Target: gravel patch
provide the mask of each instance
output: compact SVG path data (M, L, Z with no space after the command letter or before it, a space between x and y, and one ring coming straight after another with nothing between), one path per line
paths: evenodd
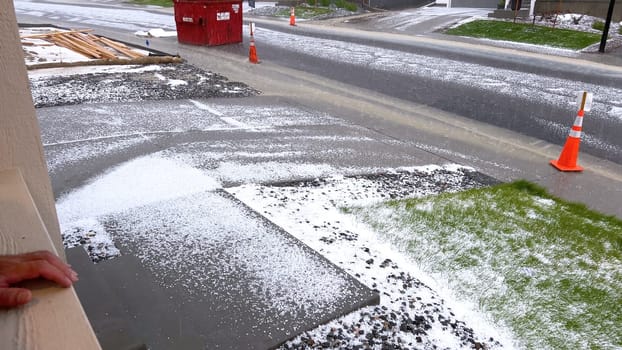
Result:
M241 82L232 82L222 75L200 69L188 64L184 63L152 66L155 69L134 70L99 73L93 73L66 75L45 75L38 72L31 74L30 82L35 108L88 103L117 102L127 102L149 100L166 100L196 98L235 97L245 97L260 94L258 91Z

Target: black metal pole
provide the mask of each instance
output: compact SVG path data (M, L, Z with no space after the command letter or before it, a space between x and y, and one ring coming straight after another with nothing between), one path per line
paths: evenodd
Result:
M611 21L612 19L613 11L615 3L615 0L610 0L610 2L603 32L599 49L599 52L604 53L609 30Z

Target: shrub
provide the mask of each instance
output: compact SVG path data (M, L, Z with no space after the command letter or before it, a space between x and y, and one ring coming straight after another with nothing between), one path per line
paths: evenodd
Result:
M358 10L358 6L356 4L349 2L345 2L345 9L351 12L356 12Z
M328 7L330 4L330 0L320 0L320 5L324 7Z
M603 31L604 29L605 23L601 21L596 21L592 23L592 28L596 30Z
M357 11L357 5L353 3L349 2L345 0L335 0L334 2L335 6L339 8L343 8L349 11L353 12Z

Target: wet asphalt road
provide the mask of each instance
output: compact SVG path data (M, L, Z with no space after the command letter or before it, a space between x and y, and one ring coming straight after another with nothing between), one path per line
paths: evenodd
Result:
M535 100L531 97L539 94L541 86L533 86L529 97L519 92L511 96L494 91L467 87L450 81L425 77L417 77L402 73L382 71L367 67L335 61L330 57L318 57L305 55L273 45L269 42L261 42L261 59L278 65L328 78L396 98L436 108L440 110L504 128L559 145L564 144L577 111L571 103L561 106L557 103ZM488 67L515 70L517 75L531 73L547 77L564 79L582 83L614 88L622 88L622 76L598 69L590 70L562 63L556 64L545 61L527 61L505 56L485 55L449 47L437 47L427 44L413 44L405 45L400 43L372 41L366 38L354 38L335 35L313 34L314 37L334 40L338 39L395 50L429 56L431 61L440 58L481 65L484 70ZM582 146L582 151L598 157L622 164L622 141L619 137L622 132L622 115L612 119L601 111L588 112L584 127L585 136ZM228 47L211 48L243 56L248 52L246 46L232 45ZM261 23L269 29L291 32L291 29ZM552 124L543 127L542 119ZM617 105L621 101L606 101Z
M396 98L436 108L440 110L504 128L562 146L576 114L575 106L535 100L531 97L539 93L540 86L533 86L529 96L519 92L511 96L488 89L471 88L445 80L431 77L415 77L405 73L391 72L335 60L331 57L312 56L268 42L260 42L259 53L262 61L327 78ZM622 75L598 68L579 67L568 63L534 59L529 61L503 54L484 54L480 52L463 50L458 47L440 46L422 42L401 42L394 39L380 40L376 37L367 37L364 31L355 36L334 31L317 30L316 26L290 28L261 21L261 28L320 39L339 40L381 48L428 56L431 61L442 58L481 65L484 70L489 67L536 74L546 77L561 78L582 83L614 88L622 86ZM585 137L582 146L584 152L622 165L622 119L604 115L602 110L588 113L584 127ZM248 55L248 43L246 38L244 43L217 47L192 47L178 44L174 38L152 40L161 50L177 53L191 60L200 52L217 51L237 56L243 59ZM127 30L106 28L122 37L128 37ZM606 108L618 108L619 101L605 101ZM60 22L76 20L68 17L55 20ZM145 39L133 38L135 43L143 43ZM142 23L137 20L136 28ZM22 15L26 20L31 16Z

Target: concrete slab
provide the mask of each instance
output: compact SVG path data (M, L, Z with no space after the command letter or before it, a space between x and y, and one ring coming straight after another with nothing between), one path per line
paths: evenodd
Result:
M144 340L149 349L195 349L204 348L241 349L270 349L305 331L362 307L379 303L378 295L281 229L246 207L223 191L207 192L153 204L108 216L104 224L113 235L124 256L95 265L94 272L87 272L89 262L71 262L90 281L82 281L77 287L96 331L103 336L102 344L116 344L118 338L131 345L131 339ZM119 306L109 305L111 300Z
M137 271L133 269L139 266L131 256L125 256L99 264L93 264L83 247L76 247L66 250L67 260L80 276L80 280L74 284L77 293L103 350L112 349L126 350L135 349L146 349L144 342L138 334L134 326L135 322L130 315L127 303L120 292L127 291L142 294L144 298L150 296L145 294L145 289L154 289L149 287L148 276L144 271ZM135 272L134 276L144 281L140 288L128 288L127 284L120 280L121 275L131 272ZM132 282L133 287L139 284L136 278Z

